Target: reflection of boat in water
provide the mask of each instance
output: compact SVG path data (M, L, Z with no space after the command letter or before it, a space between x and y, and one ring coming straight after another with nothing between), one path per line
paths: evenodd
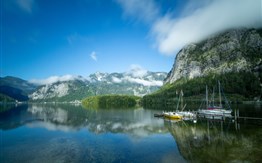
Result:
M219 106L216 106L214 103L214 90L213 88L212 101L213 102L209 103L208 96L208 88L206 85L206 107L205 109L200 109L199 108L198 113L200 117L211 118L221 118L222 116L225 117L231 117L231 115L232 111L224 94L225 104L226 104L228 108L224 108L222 105L221 92L220 83L218 80L219 100ZM202 103L200 107L200 108L202 107Z
M172 119L164 118L164 123L168 123L166 122L171 123L177 123L182 121L182 119Z

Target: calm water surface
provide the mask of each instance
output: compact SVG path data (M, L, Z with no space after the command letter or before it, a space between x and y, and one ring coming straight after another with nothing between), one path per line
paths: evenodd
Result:
M5 106L13 108L0 113L0 163L21 162L245 162L260 162L262 159L262 126L260 122L252 122L246 121L240 124L229 122L224 122L204 120L198 120L196 124L190 121L170 121L162 119L154 118L153 114L161 111L145 109L101 109L97 110L91 109L85 109L80 106L66 105L21 105L17 106ZM247 106L239 106L241 115L257 116L261 116L261 106Z

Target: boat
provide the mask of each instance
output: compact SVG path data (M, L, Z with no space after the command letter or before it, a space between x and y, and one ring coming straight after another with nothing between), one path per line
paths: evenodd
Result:
M221 92L220 83L218 80L219 94L219 104L217 107L214 103L214 88L213 90L212 101L211 105L209 104L208 95L208 88L206 85L206 108L204 109L200 109L198 110L198 114L201 116L207 117L211 116L212 117L217 116L221 116L230 117L232 112L232 111L225 96L223 97L225 97L225 101L228 107L226 110L222 105Z
M195 118L196 116L197 115L193 113L188 111L182 111L185 109L186 105L187 104L183 105L183 92L181 89L179 96L178 102L177 104L176 111L163 112L162 114L154 114L154 117L163 117L169 119L178 120L176 119L183 120L181 119L186 120L191 120ZM179 110L178 111L180 105L181 109Z
M180 115L184 118L194 118L196 115L194 113L187 111L177 111L176 113Z
M176 111L170 112L164 112L163 115L165 118L173 119L177 119L190 120L195 118L196 116L197 115L193 113L188 111L184 111L185 107L186 109L186 105L187 104L183 105L183 95L184 95L182 90L181 89L179 96L178 102L177 104ZM180 111L179 109L180 106Z
M166 118L171 119L182 119L183 117L183 116L175 112L170 112L172 111L168 112L163 112L163 116Z
M182 90L181 89L178 102L176 110L176 113L182 116L184 120L188 120L192 119L196 117L196 114L193 113L189 111L184 111L184 108L185 110L187 104L183 105L183 98L184 94ZM178 110L179 108L179 104L181 108L180 109L181 110Z

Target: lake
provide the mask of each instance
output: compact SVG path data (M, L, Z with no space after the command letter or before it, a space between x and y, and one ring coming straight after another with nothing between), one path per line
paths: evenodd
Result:
M191 121L172 121L154 117L154 113L158 113L162 111L139 108L140 109L86 109L81 106L76 106L68 104L56 104L51 105L43 104L28 104L30 105L4 106L0 106L6 108L0 115L0 163L25 162L148 162L245 162L260 162L262 159L262 127L261 122L251 121L244 121L239 124L229 121L225 122L200 119L195 124ZM258 117L262 117L262 106L258 105L239 105L234 107L240 109L240 115Z

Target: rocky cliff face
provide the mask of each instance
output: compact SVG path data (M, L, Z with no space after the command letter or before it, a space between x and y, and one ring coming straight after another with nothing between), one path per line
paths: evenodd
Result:
M262 30L250 29L233 29L213 36L199 43L187 45L183 49L179 51L176 57L175 62L172 69L167 76L164 83L172 83L176 81L181 78L185 78L190 79L200 76L204 76L212 73L219 74L223 74L229 72L250 71L254 71L259 74L262 73L261 69L262 61Z

